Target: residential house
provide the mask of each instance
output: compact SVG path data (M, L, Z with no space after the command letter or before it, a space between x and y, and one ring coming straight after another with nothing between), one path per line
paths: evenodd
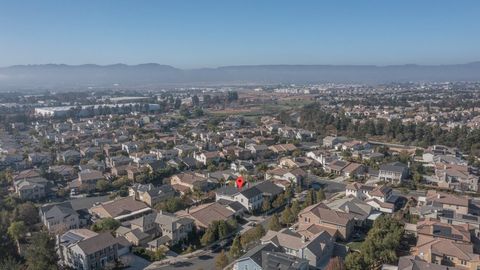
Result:
M186 217L178 217L172 214L165 212L160 211L156 216L155 222L158 226L162 236L168 238L167 240L168 244L173 245L177 244L187 239L190 232L192 232L194 225L194 220ZM151 249L153 243L149 243Z
M270 151L267 145L263 144L250 144L246 146L246 149L250 151L250 152L253 157L262 158L266 156Z
M82 157L89 159L94 158L95 155L98 155L103 153L102 149L99 147L93 147L87 146L89 147L84 147L80 149L80 153Z
M352 141L347 141L341 144L341 150L346 151L350 151L350 152L362 150L367 149L368 149L372 146L367 142L366 142L355 140L350 140Z
M246 252L243 256L236 260L233 266L233 270L275 270L280 269L303 270L309 270L309 264L307 260L294 256L283 253L281 248L276 246L271 243L264 244L258 245Z
M160 186L155 186L152 184L145 184L135 183L133 186L129 187L129 196L134 196L136 200L141 201L145 203L149 206L152 207L159 203L167 200L175 196L175 190L171 186L167 184Z
M371 186L362 184L357 182L354 182L347 185L345 193L347 197L352 197L357 198L362 200L366 203L371 206L376 210L386 213L394 213L395 206L394 197L392 197L392 188L385 185L377 186Z
M297 148L294 144L276 144L278 145L273 145L267 148L269 149L269 150L278 155L283 155L290 154L294 151L298 149Z
M255 169L255 165L251 161L239 160L234 160L236 161L232 162L230 167L231 169L232 170L236 172L251 172Z
M48 231L56 233L72 229L76 229L80 228L80 216L72 207L71 202L62 202L64 203L51 204L47 204L40 207L39 210L40 219L47 229Z
M251 158L251 152L247 149L242 148L237 146L230 146L223 148L222 152L223 152L225 156L227 156L238 159L243 160L245 160Z
M35 178L27 178L16 180L15 179L14 183L15 192L21 200L38 200L46 197L48 185L49 181L42 177L37 177Z
M69 181L73 180L76 176L75 170L73 166L67 165L57 165L53 166L50 166L49 168L49 172L51 173L55 173L61 175L64 180Z
M336 175L342 175L342 170L350 164L350 162L341 160L336 160L330 163L325 166L325 172L330 173L332 173Z
M363 226L367 220L373 212L374 208L370 205L362 200L355 197L344 197L346 198L337 199L326 203L327 207L333 210L351 214L354 218L356 222L355 226Z
M334 239L327 231L323 231L311 237L307 237L291 230L286 228L277 232L269 230L261 239L261 243L266 244L270 243L277 247L279 247L285 254L308 260L310 266L314 268L325 267L333 253L334 243Z
M470 173L468 165L462 165L442 163L435 163L435 177L438 182L438 186L443 188L447 188L459 191L478 191L479 176Z
M50 153L29 153L28 155L28 159L29 163L35 166L41 166L39 165L49 164L52 162L52 158Z
M261 191L263 197L267 199L272 200L282 193L283 193L284 189L283 188L278 186L271 181L266 180L256 184L254 187Z
M149 213L153 210L143 202L135 200L134 196L130 196L121 198L106 202L96 205L89 209L90 213L97 218L113 218L120 221L125 221L137 218Z
M223 160L223 156L220 152L216 151L212 151L210 152L195 152L193 156L195 160L202 164L206 166L206 165L210 163L214 163L219 162L222 158Z
M238 202L249 211L252 212L261 208L263 200L262 191L255 187L256 186L250 187L245 187L241 189L231 186L225 186L216 190L216 201L223 200L235 201Z
M73 189L83 189L88 191L95 190L97 182L100 180L104 180L105 178L102 172L98 171L99 170L85 169L87 170L80 171L78 174L78 179L75 180L70 183L70 187Z
M281 167L286 168L291 168L289 169L296 168L306 168L311 166L315 164L314 163L313 159L302 157L296 157L292 158L288 157L283 157L285 158L281 158L279 163Z
M63 162L63 163L72 165L77 164L80 162L81 156L80 152L79 152L75 150L68 150L58 154L57 159L59 161Z
M177 157L178 155L179 157L179 153L177 150L173 149L169 150L170 149L152 149L151 151L150 149L150 154L152 154L156 155L156 159L161 160L169 160Z
M106 232L99 234L86 229L74 229L67 232L58 237L57 247L59 256L59 264L65 267L69 267L75 269L90 270L99 269L103 269L110 263L114 263L118 258L118 242L119 240L113 237L110 232Z
M299 168L291 169L286 169L279 167L272 169L266 171L265 175L265 179L267 180L280 179L288 181L295 184L296 185L302 185L304 179L306 175L306 174L303 170Z
M347 213L330 209L322 203L318 203L307 207L300 212L298 217L299 223L299 230L307 230L312 224L320 230L326 230L332 235L336 236L343 240L348 240L353 230L355 222L353 214Z
M421 220L417 223L416 234L418 238L417 242L424 242L438 238L447 239L457 242L462 243L468 244L472 243L472 235L475 235L474 228L469 226L468 224L458 225L443 223L439 219L426 218L428 219Z
M178 217L186 217L194 220L196 227L200 230L204 230L208 228L214 221L222 220L226 221L235 217L235 212L231 210L217 202L204 204L184 210L177 212L176 215Z
M452 194L440 192L433 190L429 190L425 196L419 197L419 205L432 205L440 207L444 209L452 210L456 213L465 215L469 214L470 204L471 199L469 197Z
M41 177L39 169L28 169L30 170L26 170L22 171L13 177L14 182L15 181L20 180L33 178L37 178Z
M106 159L106 164L108 168L112 168L120 166L129 165L133 160L129 157L121 155L117 156L109 157Z
M386 181L398 184L400 183L408 177L409 171L408 167L404 164L399 162L395 162L391 163L385 164L380 165L379 172L379 179L382 181Z
M122 151L124 151L130 154L131 153L135 152L139 148L138 144L137 144L133 142L124 142L126 143L122 143Z
M150 213L128 221L123 222L121 226L115 231L117 237L124 237L130 243L135 246L146 246L149 241L150 241L158 235L158 229L155 223L156 213Z
M149 173L149 168L145 166L134 166L130 165L126 167L126 171L128 179L135 182L140 175Z
M323 138L323 146L327 148L332 148L336 145L347 140L347 139L343 137L331 136L325 136L327 137Z
M418 242L412 253L422 259L429 263L454 267L461 269L478 269L480 266L480 255L475 253L474 252L472 244L467 244L450 240L451 239L439 238L430 238L423 242Z
M459 270L459 268L457 268L450 266L444 266L424 261L424 260L417 256L411 255L407 256L404 256L400 257L398 262L398 266L394 266L386 265L381 269L384 270L390 270L388 269L397 270L411 270L415 269L422 270L420 269L439 270Z
M173 188L178 191L182 193L186 192L188 190L194 191L196 189L203 191L209 190L211 185L209 183L207 178L200 174L191 172L187 172L174 175L170 178L170 183Z
M317 150L315 151L310 151L306 153L306 156L316 161L322 165L322 166L326 166L327 164L331 163L336 160L338 160L338 156L329 152L322 150Z

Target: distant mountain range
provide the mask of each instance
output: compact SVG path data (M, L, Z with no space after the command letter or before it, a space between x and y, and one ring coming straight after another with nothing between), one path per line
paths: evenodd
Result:
M92 64L80 65L51 64L39 65L19 65L0 68L0 90L37 89L80 89L88 86L101 87L110 87L115 84L126 87L181 86L210 85L270 84L291 83L319 83L326 82L374 84L392 82L423 81L480 81L480 61L466 64L450 65L397 65L385 66L363 65L268 65L228 66L213 68L189 69L179 69L171 66L152 63L133 65L118 64L101 66Z

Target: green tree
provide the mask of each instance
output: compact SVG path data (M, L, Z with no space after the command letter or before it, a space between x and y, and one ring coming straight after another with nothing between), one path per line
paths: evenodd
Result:
M44 232L38 232L33 235L31 240L31 244L27 248L25 257L28 270L52 270L57 269L57 258L54 247L54 241L50 237L48 233Z
M284 197L288 200L292 199L294 194L293 193L292 187L289 187L285 190Z
M273 207L276 208L280 207L281 206L285 203L285 199L283 194L279 194L272 204Z
M283 212L282 210L281 219L281 223L287 225L287 226L295 222L295 217L292 212L290 208L291 207L286 207Z
M319 189L316 193L316 201L319 202L325 200L326 197L323 189Z
M192 105L194 106L198 106L200 102L198 96L196 95L195 94L192 98Z
M314 204L316 203L315 198L314 190L313 189L309 189L307 192L306 198L305 201L305 206L309 206Z
M242 247L244 250L248 250L250 247L252 243L257 243L260 239L261 237L265 235L265 229L260 225L256 225L255 227L247 231L241 236L240 240Z
M239 236L236 236L233 241L229 252L229 256L234 259L235 259L241 256L242 254L242 248Z
M269 199L268 198L264 198L262 205L262 211L265 212L266 212L271 209L271 204Z
M215 232L210 228L208 228L200 240L200 241L203 246L207 246L215 241Z
M283 227L281 225L279 219L277 215L273 215L270 220L268 228L269 230L278 231Z
M360 270L369 269L364 259L360 253L355 252L353 253L349 253L346 258L345 261L345 265L346 269L353 270Z
M110 185L106 180L100 179L102 180L98 180L96 184L96 189L101 192L107 191L110 187Z
M27 229L23 221L14 221L16 222L12 222L8 228L7 232L10 237L16 242L18 248L20 248L19 240L24 236L27 231Z
M167 251L165 247L159 247L158 249L154 251L153 255L153 259L156 261L162 260L163 259L166 257L166 251Z
M386 263L392 263L397 260L396 249L399 245L404 233L404 227L399 221L390 217L380 216L374 223L365 240L360 247L361 253L351 253L347 255L345 263L347 269L375 269Z
M266 232L265 231L264 227L261 225L259 225L257 224L254 229L254 234L257 239L259 239L264 236Z
M227 266L229 262L228 258L225 253L223 249L220 254L217 257L215 261L216 270L217 269L223 269Z
M218 239L223 239L227 237L229 233L229 229L227 223L224 221L222 220L218 222L217 233L218 231Z
M30 202L25 202L27 203L19 204L15 211L15 215L17 220L24 221L25 225L30 226L34 225L35 224L39 221L38 216L38 211L34 204Z
M174 107L175 109L179 109L182 103L181 99L177 97L175 100Z
M185 204L181 198L177 197L173 197L164 202L158 204L154 207L158 210L161 210L166 211L172 213L176 212L185 208Z
M113 231L117 229L121 224L119 221L112 218L105 218L98 221L92 225L91 229L96 232L111 231Z
M297 217L301 210L301 207L298 201L296 200L292 202L291 208L292 214L296 217Z
M7 270L20 270L23 268L21 264L12 257L11 256L7 256L6 258L1 261L0 262L0 269Z

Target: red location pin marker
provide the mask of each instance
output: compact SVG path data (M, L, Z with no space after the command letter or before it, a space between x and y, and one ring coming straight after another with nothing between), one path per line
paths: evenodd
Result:
M245 183L245 182L242 176L239 176L236 180L237 189L238 188L242 188Z

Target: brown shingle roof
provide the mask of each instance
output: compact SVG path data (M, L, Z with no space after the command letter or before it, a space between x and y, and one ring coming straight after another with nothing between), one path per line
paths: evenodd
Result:
M92 254L105 248L113 245L117 244L117 240L108 232L103 233L86 239L82 241L81 241L77 244L87 255Z
M306 208L300 212L300 214L304 214L309 212L321 219L323 221L343 226L346 226L350 220L354 219L353 218L350 214L337 211L329 209L327 206L322 203L318 203Z
M107 202L95 207L93 208L103 208L108 215L113 218L143 209L148 208L148 207L145 203L138 201L137 201L132 197L127 197L116 200Z

